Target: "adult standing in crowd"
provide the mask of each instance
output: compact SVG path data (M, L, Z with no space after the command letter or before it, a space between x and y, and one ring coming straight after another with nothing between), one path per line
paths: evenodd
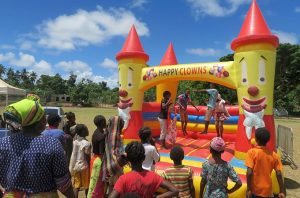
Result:
M9 136L0 139L0 185L4 187L5 191L4 197L29 197L58 198L57 190L61 191L66 196L69 198L73 198L74 195L71 184L71 177L66 162L62 145L58 140L52 137L41 136L41 132L45 129L46 124L46 120L43 107L40 104L38 98L31 96L31 97L12 104L6 107L4 113L4 117L7 122L16 132Z

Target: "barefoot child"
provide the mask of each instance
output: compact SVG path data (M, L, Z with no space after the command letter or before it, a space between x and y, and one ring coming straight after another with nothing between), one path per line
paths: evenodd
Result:
M163 176L166 180L170 181L179 191L179 197L182 198L195 198L195 191L193 183L193 173L191 168L187 166L182 165L182 161L184 158L184 153L183 149L179 146L174 146L176 147L173 147L170 153L170 158L173 160L174 166L168 168L164 171Z
M215 113L215 117L214 115L215 121L215 125L217 133L217 136L223 138L223 127L224 121L228 119L230 116L226 108L225 107L225 100L222 99L220 94L218 94L216 102Z
M209 198L214 197L223 198L227 198L229 194L234 192L242 186L241 180L231 165L226 162L227 161L222 160L221 155L224 151L225 147L225 143L223 139L219 137L212 138L210 145L210 152L212 156L209 160L204 163L202 167L202 171L201 175L202 179L200 185L200 198ZM227 183L228 177L235 183L234 187L230 189L227 188ZM205 195L204 193L204 189L206 185Z
M77 135L73 143L73 149L71 157L69 169L71 173L72 177L72 183L74 191L75 197L77 198L79 189L82 188L85 190L86 195L87 195L89 186L89 164L90 160L91 146L90 142L88 142L86 138L89 134L88 128L83 124L79 124L75 126L75 131Z

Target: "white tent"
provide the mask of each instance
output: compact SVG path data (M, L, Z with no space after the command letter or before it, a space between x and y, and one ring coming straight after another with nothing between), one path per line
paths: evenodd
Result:
M6 106L8 103L8 96L11 95L17 95L24 96L26 95L26 91L23 89L17 88L8 84L2 80L0 78L0 95L6 95Z

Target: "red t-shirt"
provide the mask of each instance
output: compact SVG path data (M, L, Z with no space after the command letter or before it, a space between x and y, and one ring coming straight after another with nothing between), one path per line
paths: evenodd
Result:
M163 178L151 171L147 171L145 170L141 172L132 171L126 174L121 176L117 181L114 187L114 191L115 190L121 195L128 192L134 192L138 194L142 197L145 198L152 198L154 193L155 193L163 181Z

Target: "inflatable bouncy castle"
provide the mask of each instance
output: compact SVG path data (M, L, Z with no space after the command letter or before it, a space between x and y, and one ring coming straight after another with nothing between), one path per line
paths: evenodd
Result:
M144 51L134 26L131 29L122 49L117 55L119 74L119 96L118 111L120 116L125 120L124 139L125 143L138 139L138 130L143 126L149 126L156 137L160 134L160 128L157 119L163 92L167 90L171 92L172 101L175 102L177 94L178 82L182 80L204 81L222 85L237 90L238 105L226 107L231 117L224 124L224 137L227 146L222 158L230 162L240 176L243 182L243 187L228 197L245 197L246 187L246 168L243 163L247 152L252 146L255 128L265 127L271 132L271 139L267 145L268 149L275 150L275 131L273 111L273 98L276 52L279 41L277 37L271 33L255 0L253 0L239 34L231 43L231 47L234 52L234 61L226 62L219 62L184 64L178 64L172 44L170 44L159 66L147 66L149 57ZM188 106L188 122L187 130L190 135L186 137L181 136L181 125L179 116L177 124L178 135L175 143L181 145L185 152L185 157L183 164L192 166L194 174L194 186L199 192L201 167L203 162L210 156L209 147L210 139L216 136L213 118L211 122L208 134L200 134L204 126L204 116L206 107L199 105L200 112ZM161 161L155 165L158 173L171 166L172 162L169 157L169 151L158 146L161 156ZM155 85L157 101L147 103L143 102L144 92ZM274 179L273 190L275 194L279 191L277 183Z

